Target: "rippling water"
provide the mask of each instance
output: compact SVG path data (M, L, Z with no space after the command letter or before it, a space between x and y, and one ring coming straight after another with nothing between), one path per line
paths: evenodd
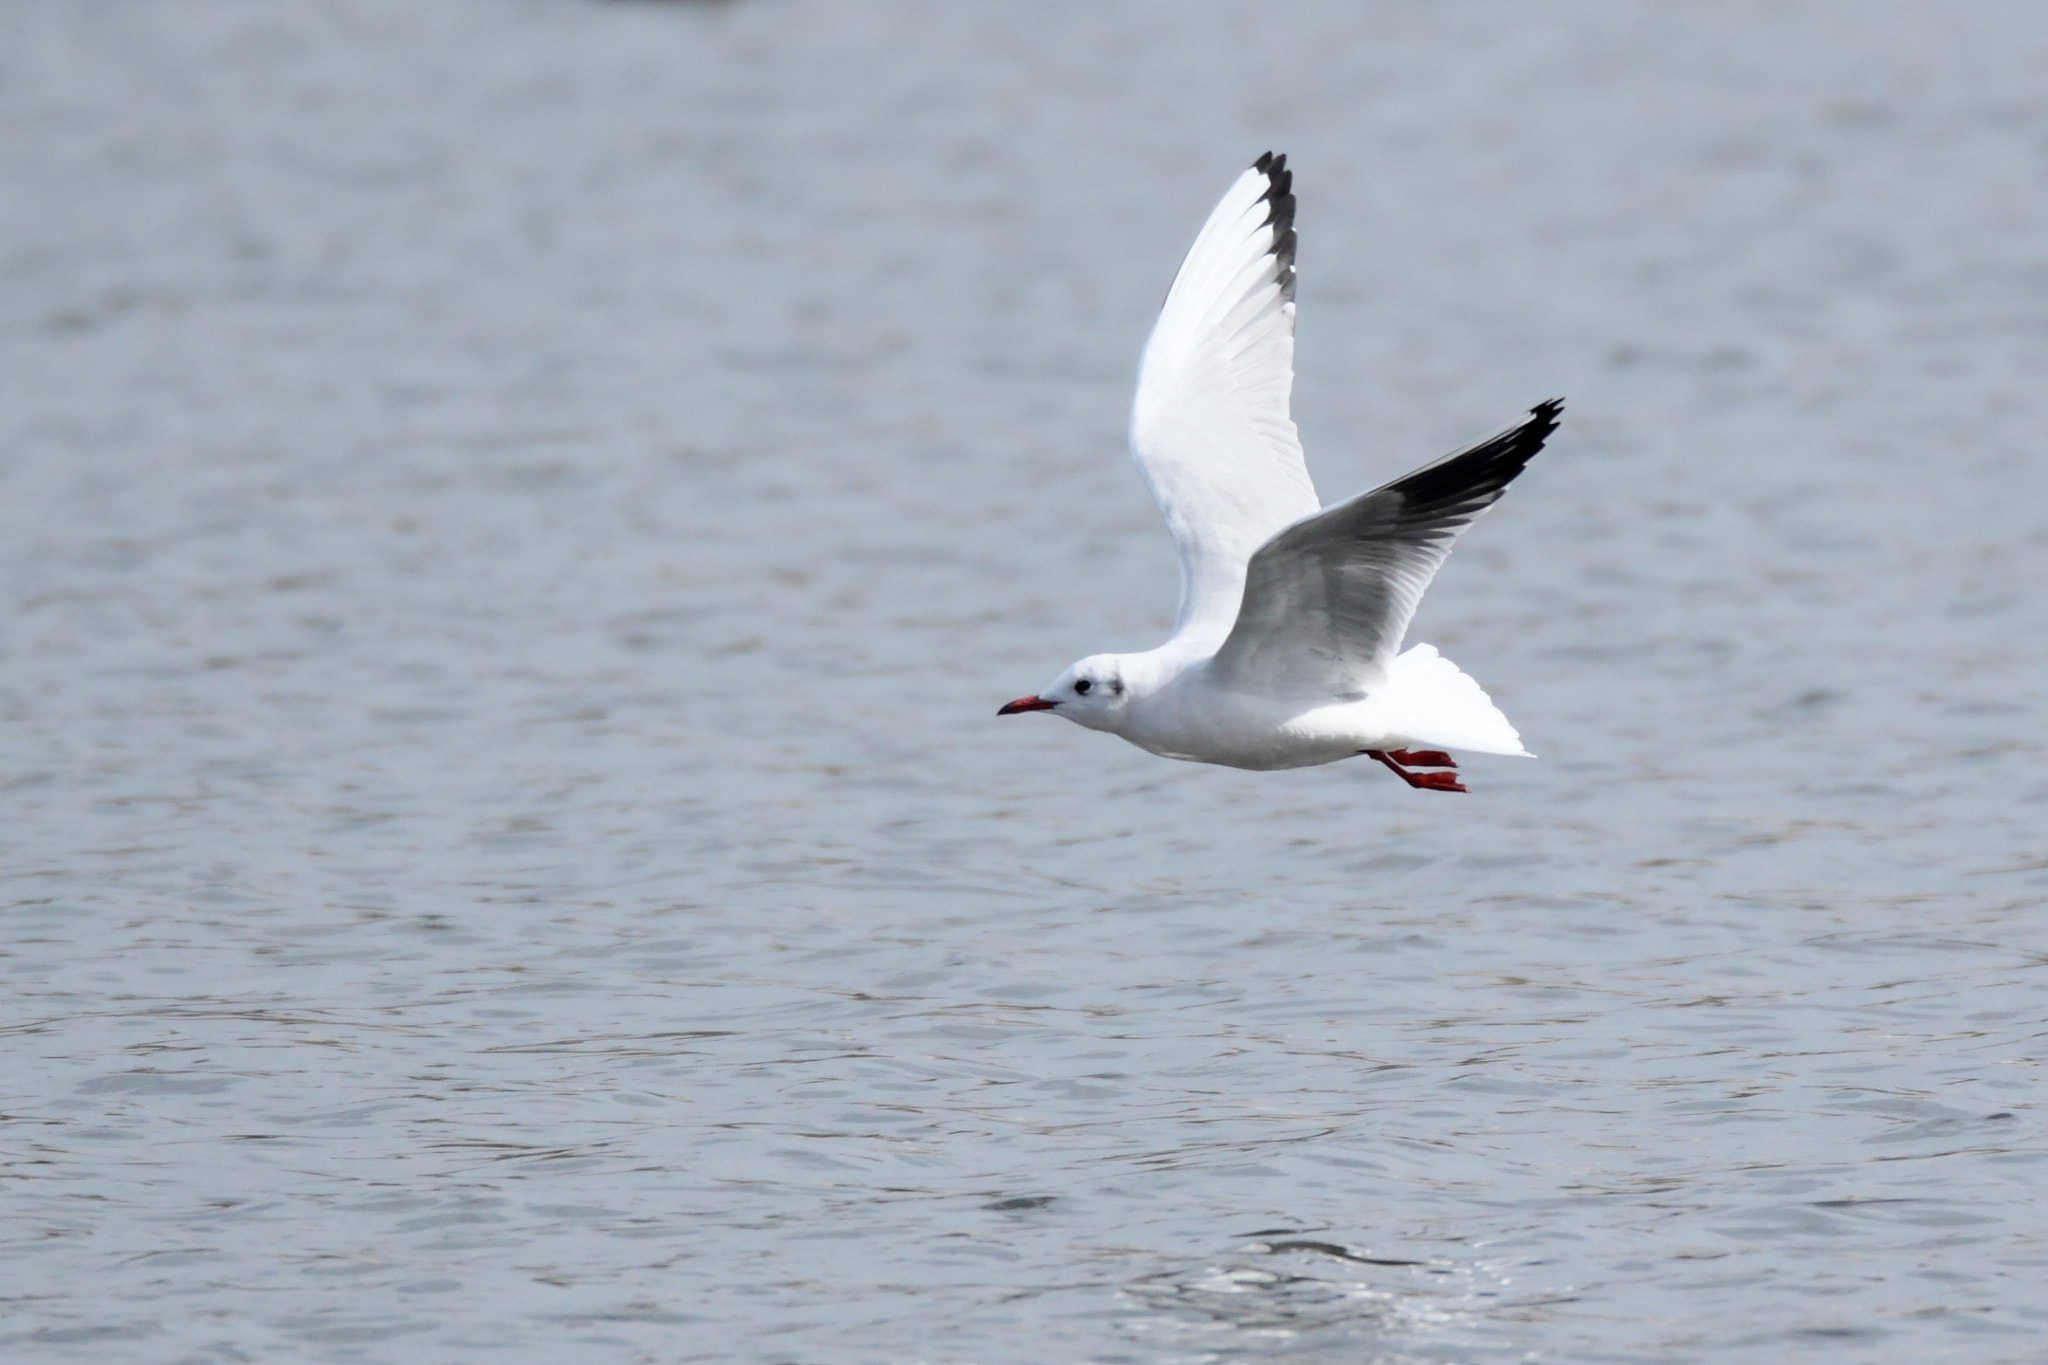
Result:
M1 1347L10 1361L2005 1361L2048 1355L2042 1073L2048 882L2042 681L2048 674L2048 21L2031 7L1865 3L1051 4L9 0L0 5L0 797L6 888ZM1067 725L991 714L1080 654L1156 643L1174 606L1172 551L1120 445L1136 353L1179 254L1227 179L1268 145L1295 158L1302 224L1299 417L1326 498L1385 479L1565 393L1568 425L1444 572L1417 625L1496 695L1542 761L1472 760L1469 798L1411 791L1364 764L1264 775L1174 765Z

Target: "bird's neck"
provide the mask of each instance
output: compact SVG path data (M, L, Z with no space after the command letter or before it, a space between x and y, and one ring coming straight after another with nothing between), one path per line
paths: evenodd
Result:
M1177 636L1160 646L1147 652L1119 656L1120 674L1136 699L1152 696L1169 689L1189 672L1201 668L1213 653L1214 646Z

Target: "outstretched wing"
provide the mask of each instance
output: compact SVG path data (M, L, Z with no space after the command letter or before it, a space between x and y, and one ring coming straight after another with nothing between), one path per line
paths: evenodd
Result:
M1178 272L1144 352L1131 426L1132 452L1180 550L1182 577L1177 635L1221 641L1237 615L1248 561L1256 549L1281 529L1320 508L1290 414L1294 320L1294 198L1284 157L1267 153L1240 177L1215 207Z
M1211 676L1227 688L1278 695L1338 698L1360 696L1384 679L1423 593L1460 534L1502 495L1555 428L1562 401L1552 400L1533 408L1531 417L1510 430L1288 527L1253 554L1235 625L1211 664Z

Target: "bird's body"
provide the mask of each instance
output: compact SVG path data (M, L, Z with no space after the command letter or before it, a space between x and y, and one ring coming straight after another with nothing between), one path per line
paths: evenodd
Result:
M1123 703L1097 708L1057 708L1085 727L1105 730L1159 756L1254 770L1273 770L1314 766L1373 752L1442 747L1501 754L1524 753L1513 729L1472 681L1429 645L1418 645L1397 658L1386 684L1357 699L1319 699L1269 695L1217 685L1207 657L1190 657L1169 647L1138 654L1097 656L1083 663L1125 686Z
M1368 493L1324 510L1314 492L1290 414L1294 307L1294 200L1284 158L1266 155L1238 180L1213 211L1177 276L1145 352L1132 419L1132 451L1181 551L1182 604L1174 637L1150 652L1084 658L1042 692L1007 704L1000 714L1049 710L1162 756L1249 769L1301 768L1368 753L1418 787L1464 791L1451 773L1410 770L1455 767L1445 748L1523 755L1515 730L1475 683L1427 644L1399 650L1419 598L1458 534L1497 499L1555 428L1558 403L1542 404L1519 426Z

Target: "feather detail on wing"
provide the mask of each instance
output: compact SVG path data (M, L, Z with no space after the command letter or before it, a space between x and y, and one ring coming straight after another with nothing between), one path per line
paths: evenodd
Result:
M1540 403L1523 424L1286 528L1252 555L1236 621L1210 667L1218 684L1237 690L1315 698L1355 698L1384 683L1422 594L1462 532L1499 498L1555 429L1561 401Z
M1228 633L1238 610L1248 561L1261 543L1319 507L1290 413L1294 319L1294 199L1284 157L1267 153L1239 178L1214 209L1178 272L1144 352L1131 426L1132 452L1179 548L1183 576L1177 636L1212 646Z

